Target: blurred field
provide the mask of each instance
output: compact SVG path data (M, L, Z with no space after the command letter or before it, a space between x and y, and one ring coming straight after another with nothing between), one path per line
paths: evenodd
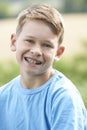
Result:
M71 55L72 57L74 53L79 52L82 50L81 47L80 43L84 38L87 39L87 14L71 14L69 15L64 15L63 18L64 16L65 28L65 32L64 43L66 47L65 54L63 55L70 57ZM9 19L5 20L0 20L0 61L5 60L6 62L6 60L14 58L14 53L10 51L10 37L11 33L14 33L15 31L16 25L17 23L16 19Z

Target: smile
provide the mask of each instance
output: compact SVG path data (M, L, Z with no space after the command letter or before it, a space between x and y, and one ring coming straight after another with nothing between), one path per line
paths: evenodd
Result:
M28 63L37 65L41 65L43 63L41 61L37 60L31 58L25 57L25 59Z

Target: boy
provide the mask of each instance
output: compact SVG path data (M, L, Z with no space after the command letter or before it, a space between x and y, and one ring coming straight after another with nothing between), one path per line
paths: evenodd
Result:
M16 56L20 69L20 75L2 87L0 89L0 130L86 130L86 110L84 106L83 102L78 92L74 86L64 75L57 71L52 68L52 63L60 58L64 51L64 47L62 44L64 29L63 22L61 16L58 11L50 6L46 5L35 5L23 11L19 16L17 29L16 30L16 34L11 34L11 50L16 52Z

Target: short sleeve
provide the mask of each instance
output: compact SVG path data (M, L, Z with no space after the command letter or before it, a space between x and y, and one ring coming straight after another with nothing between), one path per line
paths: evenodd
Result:
M84 115L85 108L82 100L79 94L80 93L69 91L63 91L62 93L58 94L56 92L55 97L53 101L52 108L52 123L51 130L85 130L84 126L85 124L84 125L85 119L85 113Z

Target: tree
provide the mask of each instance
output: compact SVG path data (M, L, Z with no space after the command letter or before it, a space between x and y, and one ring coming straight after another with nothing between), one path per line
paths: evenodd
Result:
M78 12L87 12L87 0L64 0L63 3L63 12L67 13Z

